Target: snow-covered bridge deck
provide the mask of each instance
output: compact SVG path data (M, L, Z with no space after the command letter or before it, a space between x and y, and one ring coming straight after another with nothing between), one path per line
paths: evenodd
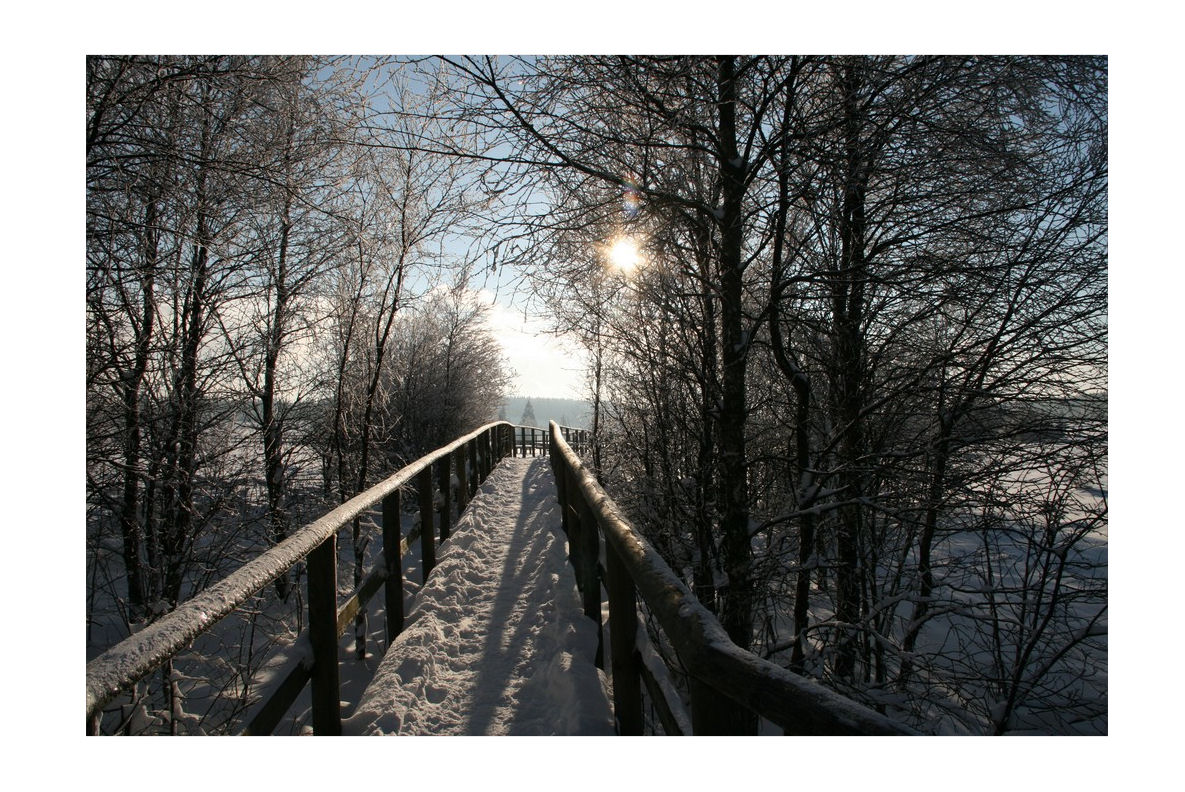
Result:
M503 459L490 474L440 550L436 566L411 605L405 626L388 650L352 716L342 723L345 734L516 735L597 735L614 733L613 717L600 672L593 664L597 646L596 625L583 615L572 568L568 563L554 480L546 457Z

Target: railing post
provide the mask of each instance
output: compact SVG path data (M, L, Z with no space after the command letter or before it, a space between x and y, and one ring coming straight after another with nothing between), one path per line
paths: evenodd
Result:
M471 441L467 444L467 452L469 463L469 479L467 483L469 490L470 497L476 496L479 485L479 478L476 441Z
M400 492L396 490L382 500L383 555L387 576L384 586L387 644L388 648L403 628L404 620L403 585L401 551Z
M597 668L604 669L602 623L601 618L601 595L598 571L600 548L599 528L583 495L577 488L573 487L576 492L576 501L578 508L580 524L580 532L576 541L581 546L578 573L582 582L581 589L585 615L594 620L597 625L597 646L595 664Z
M689 681L692 726L694 735L721 736L749 736L757 734L757 716L701 680L691 677Z
M562 473L565 479L562 488L568 495L564 506L564 515L563 524L567 532L569 557L576 574L578 586L583 590L584 582L582 575L582 562L583 544L580 539L582 528L582 515L576 502L581 496L579 491L574 485L574 475L569 469L565 468Z
M308 607L309 634L313 657L311 688L313 730L316 735L341 735L339 671L337 640L336 539L335 533L308 554L306 567Z
M606 541L605 583L608 590L612 680L615 716L620 735L636 736L643 734L643 715L640 674L640 655L636 647L638 627L635 587L615 548Z
M476 482L478 486L483 482L487 476L485 449L482 435L478 436L473 442L477 462L476 467L477 476L476 477Z
M527 427L520 427L516 430L519 434L521 446L521 455L524 459L527 455Z
M444 543L448 539L450 531L451 509L452 500L451 491L451 479L450 462L447 455L434 462L437 473L437 481L441 496L441 507L439 511L440 523L439 530L440 542Z
M485 440L485 436L482 435L474 440L474 446L478 461L477 467L478 473L478 484L480 485L488 476L488 458Z
M569 516L569 501L570 497L568 485L568 472L562 456L557 455L552 458L553 473L557 489L557 494L560 505L561 517L561 523L565 536L570 537Z
M457 494L458 516L462 513L468 503L467 480L464 446L453 451L451 455L455 469L455 473L457 480Z
M435 564L435 539L433 522L434 502L434 497L431 464L418 473L418 490L421 527L420 536L422 564L422 579L426 584L429 573Z

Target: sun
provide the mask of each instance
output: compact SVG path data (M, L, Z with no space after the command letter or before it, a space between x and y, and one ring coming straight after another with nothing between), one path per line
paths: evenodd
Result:
M642 263L642 257L635 240L628 236L619 238L613 242L608 251L608 258L613 267L623 274L628 275L634 272Z

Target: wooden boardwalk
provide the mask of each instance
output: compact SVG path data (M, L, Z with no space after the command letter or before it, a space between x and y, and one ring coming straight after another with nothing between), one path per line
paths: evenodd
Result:
M613 716L600 673L593 664L597 646L596 624L583 615L572 569L568 562L553 476L547 458L506 458L495 468L438 552L437 564L412 604L403 630L391 645L353 715L342 723L344 734L493 735L605 735L614 733Z

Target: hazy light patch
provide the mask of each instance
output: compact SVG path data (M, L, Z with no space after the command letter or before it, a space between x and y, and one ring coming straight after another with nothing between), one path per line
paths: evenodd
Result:
M608 248L607 255L610 264L623 275L631 275L644 261L636 241L631 236L622 236L613 241Z
M501 344L503 353L515 375L510 395L558 398L583 398L584 380L588 362L588 354L576 344L559 339L548 332L546 318L526 313L521 309L496 302L493 293L483 289L479 294L480 299L491 307L486 324L496 340Z

